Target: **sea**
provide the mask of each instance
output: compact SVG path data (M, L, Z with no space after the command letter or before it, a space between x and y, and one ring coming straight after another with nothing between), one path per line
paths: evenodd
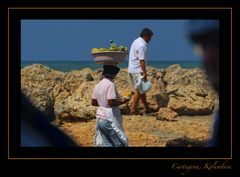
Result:
M21 68L23 68L26 66L34 64L41 64L50 67L51 69L58 70L64 72L68 72L72 70L80 70L84 68L90 68L93 70L95 70L99 68L102 68L102 65L98 64L97 64L93 61L21 61ZM201 61L149 61L148 60L147 65L150 66L160 69L164 69L174 64L178 64L183 68L189 69L196 68L202 68L202 64ZM117 65L121 68L127 68L128 64L127 60L125 63Z

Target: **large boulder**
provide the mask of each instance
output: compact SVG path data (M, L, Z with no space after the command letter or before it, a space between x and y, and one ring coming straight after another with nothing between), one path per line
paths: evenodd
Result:
M40 64L35 64L28 66L24 67L21 71L21 90L22 92L34 106L50 117L54 117L54 111L53 107L54 103L53 88L58 84L62 82L62 78L64 74L64 73L50 69L50 68Z
M64 73L49 68L43 65L36 64L24 67L21 71L21 87L22 91L35 106L47 114L53 115L60 120L80 120L78 119L86 120L94 118L97 107L91 106L91 99L93 88L102 78L102 69L100 69L93 71L89 68ZM168 117L165 110L174 111L179 115L203 115L212 113L214 108L218 103L218 96L207 81L205 72L202 70L197 68L193 69L183 69L178 65L173 65L165 69L159 69L151 67L147 67L148 74L148 78L152 83L152 87L147 94L147 100L150 106L151 107L161 111L157 113L159 117ZM125 68L120 70L117 76L114 80L119 94L121 95L130 90L127 68ZM123 114L129 114L132 101L131 99L130 102L120 106L120 108ZM144 110L144 105L140 101L139 108L140 112Z
M158 69L151 67L147 67L148 79L149 80L151 81L152 85L152 87L147 94L147 101L148 101L150 106L156 109L158 109L162 107L166 107L169 100L168 96L166 93L166 87L163 78L164 75L163 74L164 72L159 69Z
M95 118L96 111L97 107L92 106L91 103L92 92L96 82L87 82L85 81L75 90L73 94L69 95L63 95L64 93L55 98L55 102L54 106L55 114L58 120L74 119L76 120L80 119L85 120L87 120Z
M201 87L197 87L193 85L188 85L184 86L180 86L177 91L169 96L170 98L168 105L169 108L175 111L180 115L205 115L210 114L213 112L215 104L213 98L209 96L205 89L204 91Z
M172 65L165 70L165 74L163 78L166 85L166 92L169 98L169 103L168 101L167 107L178 113L180 115L203 115L210 114L214 111L215 101L217 98L217 94L214 92L206 78L206 75L204 71L198 68L192 69L183 69L178 65Z
M76 113L68 114L63 114L63 112L68 112L68 107L71 107L74 102L71 103L72 98L75 96L77 97L75 91L79 88L82 83L92 81L93 79L91 75L92 71L90 68L86 68L80 71L74 70L70 72L65 73L57 71L43 65L39 64L34 64L24 67L21 71L21 90L35 107L42 111L49 116L53 117L58 117L62 115L62 118L68 117L72 115L74 117ZM66 102L67 100L67 106L64 106ZM82 117L87 114L83 114ZM82 104L85 105L90 105L88 104ZM76 114L78 115L82 113Z

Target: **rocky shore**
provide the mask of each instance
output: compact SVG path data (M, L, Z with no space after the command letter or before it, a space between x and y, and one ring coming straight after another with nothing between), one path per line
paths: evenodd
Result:
M184 69L177 65L173 65L165 69L159 69L151 67L147 68L148 74L148 78L154 85L147 95L147 99L151 107L155 108L158 112L143 116L135 116L129 115L129 108L132 101L120 107L124 117L124 127L129 136L131 144L135 146L151 145L155 143L155 137L160 146L165 146L167 141L161 133L155 133L156 131L163 132L163 130L158 129L158 124L181 126L186 128L187 123L181 120L190 120L192 126L195 127L195 131L199 130L195 126L200 123L203 129L204 135L200 139L207 139L210 131L211 119L215 109L218 105L218 97L207 81L205 72L199 68L189 69ZM99 82L102 77L102 69L93 71L89 67L82 70L76 70L69 72L60 72L40 64L32 64L21 69L21 90L35 106L46 114L59 125L61 129L72 135L81 145L92 146L92 135L96 126L94 121L95 117L96 107L91 106L91 97L94 86ZM154 124L157 130L151 135L154 141L148 140L137 141L139 135L134 136L133 128L138 126L139 121L150 126L145 129L154 130ZM121 69L115 80L118 91L121 95L129 89L127 69ZM87 123L91 130L87 130L85 135L83 129L76 132L72 130L74 126L81 129ZM180 133L179 127L179 135L190 137L197 132ZM141 102L138 109L143 113L143 106ZM195 122L201 118L205 119L199 122ZM138 132L142 133L140 127ZM144 132L142 132L143 135L139 137L144 137ZM194 120L195 116L199 118ZM171 127L169 130L171 135ZM177 135L177 131L173 130Z

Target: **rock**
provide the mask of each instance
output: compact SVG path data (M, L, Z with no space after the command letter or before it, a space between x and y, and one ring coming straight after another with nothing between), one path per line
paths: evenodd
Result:
M183 137L170 140L166 142L166 147L203 147L207 144L206 143L205 141L200 141L192 139L191 139L185 136L183 136Z
M102 78L102 69L92 71L89 67L82 70L75 70L65 73L57 71L43 65L38 64L34 64L26 67L21 70L21 87L22 91L35 106L47 114L51 115L55 114L55 117L61 120L72 119L79 119L86 120L95 118L96 107L91 106L91 97L93 88ZM147 101L149 102L149 106L159 111L158 116L171 119L172 114L171 110L175 112L179 115L203 115L212 113L216 104L218 104L218 97L216 93L212 88L206 79L206 75L204 71L198 68L192 69L183 69L178 65L173 65L165 69L159 69L151 67L147 67L148 74L148 78L152 83L152 87L147 94ZM125 68L120 70L117 76L114 80L117 89L120 95L123 95L125 92L130 90L127 68ZM123 114L129 114L132 101L131 99L130 102L120 106L120 108ZM139 108L140 112L144 110L144 106L140 100Z
M160 120L174 121L178 114L170 109L168 108L160 108L159 113L158 111L157 119Z
M214 109L215 103L217 96L206 79L206 75L203 70L197 68L193 69L183 69L178 65L172 65L165 70L166 72L163 79L166 84L166 92L168 96L169 100L166 106L181 115L207 115L212 113Z
M85 68L84 68L80 70L76 70L77 72L86 73L92 73L93 71L91 68L87 67Z
M21 90L23 93L34 106L43 112L47 115L53 118L54 112L53 106L54 104L53 89L56 84L61 83L62 75L63 77L64 73L50 69L50 68L40 64L32 64L34 65L27 66L22 69L21 70Z
M94 79L95 80L99 81L103 79L102 73L103 71L103 69L99 68L101 69L98 69L92 72L91 74Z
M119 107L121 111L122 114L125 115L129 115L130 113L130 107L129 103L125 103L127 104L120 105Z
M197 94L199 90L202 92L201 88L192 85L189 85L185 86L180 86L178 90L174 93L176 94L169 95L169 98L168 107L176 112L180 115L207 115L212 113L214 109L214 104L215 106L213 99L210 97L205 96L205 98Z
M87 120L95 118L96 111L97 107L92 106L91 103L92 92L95 85L96 85L96 81L94 82L87 82L85 81L80 85L78 89L75 90L73 94L65 97L58 97L55 99L55 103L54 108L56 117L61 120L72 119L80 119Z
M85 76L85 80L88 81L93 81L94 80L90 73L87 73Z
M28 89L24 87L22 87L22 92L26 97L37 109L41 111L45 114L48 115L49 119L49 120L53 120L54 118L53 99L47 92L46 89L38 89L34 88L29 92L27 91Z

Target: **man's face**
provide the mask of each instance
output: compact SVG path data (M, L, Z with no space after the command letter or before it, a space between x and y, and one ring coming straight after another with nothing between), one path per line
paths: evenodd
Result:
M145 40L148 44L149 43L152 37L152 35L147 35L145 36Z

